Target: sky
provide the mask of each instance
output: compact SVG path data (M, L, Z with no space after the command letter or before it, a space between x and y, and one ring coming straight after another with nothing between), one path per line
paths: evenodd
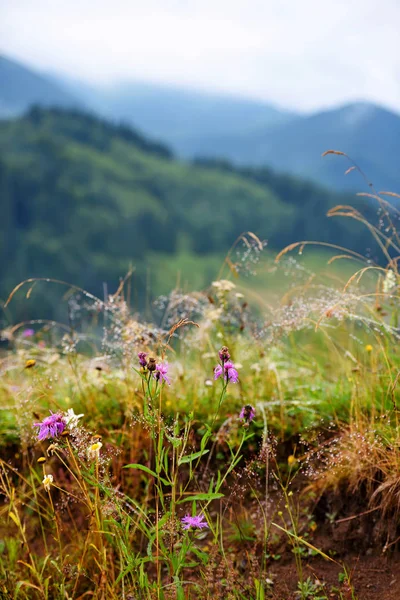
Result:
M374 101L400 112L400 0L0 0L0 52L44 72L51 72L93 83L111 84L115 82L137 80L170 84L264 100L285 108L306 112L358 100Z

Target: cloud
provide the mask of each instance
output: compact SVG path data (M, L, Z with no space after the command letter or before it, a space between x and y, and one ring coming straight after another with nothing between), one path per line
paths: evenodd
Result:
M3 0L0 9L0 42L2 51L37 68L91 81L110 82L131 79L164 82L226 92L264 99L290 108L308 110L356 99L369 99L400 109L400 58L398 50L398 25L400 21L400 3L396 0L266 0L71 0Z

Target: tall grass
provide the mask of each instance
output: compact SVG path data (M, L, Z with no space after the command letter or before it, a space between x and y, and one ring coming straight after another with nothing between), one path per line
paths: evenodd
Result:
M8 338L13 348L1 357L1 460L0 589L5 598L191 599L197 598L262 599L290 597L311 598L356 598L343 550L318 546L318 528L345 522L349 527L368 522L368 534L361 540L365 547L377 545L385 552L395 548L400 538L397 524L400 472L398 405L399 362L398 355L398 236L394 224L398 211L381 197L388 193L372 194L370 199L379 202L379 223L373 225L359 210L337 206L328 216L351 218L368 227L384 259L378 262L342 248L329 261L354 260L354 275L332 288L302 270L288 256L297 249L302 252L311 241L298 242L283 250L277 258L292 284L278 307L248 300L245 286L235 287L244 261L236 257L235 247L242 245L246 260L259 259L264 245L251 232L241 236L227 256L219 277L205 292L190 294L177 290L158 302L159 324L147 323L129 312L124 283L103 301L81 291L82 305L71 303L73 313L83 312L86 325L78 331L74 314L68 326L35 321L9 327ZM304 567L314 557L328 561L344 577L334 589L311 578ZM50 412L59 414L64 430L41 441L33 424L48 417ZM273 574L283 554L293 557L297 586L289 588ZM229 352L239 379L226 369L223 352ZM31 279L12 291L9 301L24 287L36 283ZM223 374L215 381L214 370L218 365ZM82 417L71 420L70 408ZM138 351L148 354L139 361Z

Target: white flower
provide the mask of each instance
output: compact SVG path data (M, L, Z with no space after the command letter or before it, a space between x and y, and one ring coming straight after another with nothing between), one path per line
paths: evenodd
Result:
M75 429L78 425L78 420L84 416L84 414L81 414L77 415L74 413L74 409L70 408L64 414L65 421L68 428L72 430L73 429Z
M98 441L90 446L88 449L87 454L88 452L88 458L91 460L97 460L100 456L100 450L102 446L102 442Z
M49 492L50 490L50 488L54 480L52 473L47 475L45 475L43 480L42 483L46 491Z
M218 321L221 317L223 312L221 308L214 308L214 307L206 310L204 316L205 320L212 322L212 323Z
M383 292L386 294L390 292L396 285L396 276L393 270L389 269L386 273L386 275L383 284Z
M214 287L218 290L224 292L228 292L234 289L236 286L234 283L228 280L220 280L212 282L212 286Z

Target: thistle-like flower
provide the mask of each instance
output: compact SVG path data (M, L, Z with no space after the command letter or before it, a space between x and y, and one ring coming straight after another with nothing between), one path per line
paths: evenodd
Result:
M246 404L241 410L239 418L243 420L246 424L248 424L254 419L255 415L255 410L253 406L249 404Z
M34 423L34 427L39 427L38 436L38 440L41 441L48 438L55 438L62 434L66 426L66 421L64 417L61 413L53 413L47 417L40 423Z
M23 338L27 338L31 337L35 335L35 333L34 329L30 328L23 330L22 335Z
M169 365L166 363L160 363L156 364L156 369L153 373L154 378L159 382L162 383L162 381L164 381L169 385L171 384L170 380L167 374L168 374Z
M42 483L46 491L49 492L52 484L54 480L54 478L52 474L47 474L49 475L45 475L43 480Z
M181 521L183 525L183 529L188 530L192 528L195 529L200 529L207 528L209 527L207 523L204 519L204 515L195 516L191 516L187 515L181 519Z
M223 366L219 365L214 369L214 380L218 379L223 373L223 379L227 382L236 383L239 381L238 373L234 366L232 362L225 362Z
M74 409L70 408L64 413L64 417L65 421L67 427L71 430L75 429L78 425L78 420L84 416L84 414L75 415Z
M146 358L148 354L144 352L139 352L138 354L139 362L140 366L144 368L147 366L147 362Z

